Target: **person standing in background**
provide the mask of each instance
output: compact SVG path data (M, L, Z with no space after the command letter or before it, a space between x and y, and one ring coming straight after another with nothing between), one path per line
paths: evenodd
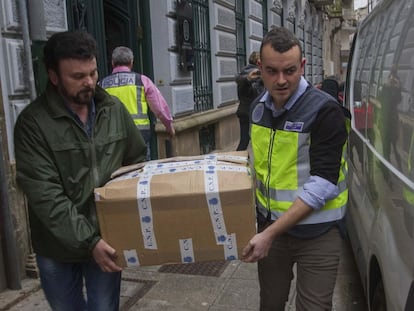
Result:
M292 269L295 263L297 268L296 297L296 311L323 311L332 309L332 299L345 229L344 224L347 199L346 173L347 169L345 157L350 115L334 98L312 86L303 76L305 63L300 42L288 28L274 27L264 36L260 50L260 68L266 92L252 104L251 115L251 140L256 186L256 200L258 231L244 248L242 254L242 260L246 262L258 262L258 271L260 290L260 311L283 311L288 298L291 282L294 277Z
M114 49L112 53L112 74L102 79L99 83L107 92L119 98L128 110L132 117L136 125L141 131L147 146L147 160L150 160L150 153L151 129L150 125L149 109L164 125L171 138L176 134L173 126L171 113L168 105L161 93L152 81L147 76L132 71L134 56L130 48L123 46L119 46Z
M239 100L239 105L236 114L239 119L240 131L240 140L236 151L238 151L247 149L250 139L249 133L250 119L249 115L251 104L254 100L264 89L260 74L260 71L258 67L259 56L259 52L255 51L250 54L248 65L243 68L236 78L238 98Z
M402 165L400 154L401 150L398 147L399 135L400 127L398 126L400 122L398 106L401 102L402 98L402 94L401 81L397 71L397 64L392 64L390 72L386 81L379 92L379 100L381 104L381 114L382 121L380 127L380 132L382 140L384 157L389 161L393 163L392 156L393 153L398 168L401 169ZM388 177L389 171L384 169L384 173L389 181L391 182Z
M45 91L19 114L14 130L17 184L21 187L27 198L31 238L39 270L41 285L51 309L63 311L92 310L119 310L121 269L114 261L117 255L112 247L101 238L94 199L94 188L102 186L109 181L112 173L122 166L145 161L146 148L143 138L122 103L96 85L98 80L96 42L90 34L81 31L54 33L44 46L44 62L49 80ZM86 289L86 300L83 293L84 285Z
M339 96L340 89L339 84L335 76L327 76L322 82L321 87L320 89L325 92L331 95L332 96L342 105L342 102Z

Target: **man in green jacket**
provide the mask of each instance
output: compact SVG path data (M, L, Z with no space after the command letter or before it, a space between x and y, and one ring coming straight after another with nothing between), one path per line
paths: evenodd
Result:
M121 166L144 161L146 154L146 147L142 137L129 114L120 101L96 85L98 78L96 58L97 50L95 39L84 31L55 33L44 46L44 61L49 79L46 90L19 115L14 132L17 180L27 197L32 241L37 260L42 287L52 310L118 310L121 278L121 268L112 261L117 255L114 249L101 238L98 223L93 193L94 188L102 186L110 179L110 175ZM86 286L87 300L83 294L83 278Z

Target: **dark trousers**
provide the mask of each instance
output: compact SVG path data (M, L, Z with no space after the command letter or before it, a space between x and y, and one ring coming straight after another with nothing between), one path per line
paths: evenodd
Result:
M240 141L238 146L236 150L239 151L246 150L250 140L249 129L249 117L247 116L238 116L239 120L240 130Z
M335 227L321 236L313 239L300 239L285 234L275 239L267 256L258 262L258 270L260 289L260 311L283 311L288 298L291 282L294 277L292 269L295 263L297 268L296 291L296 310L301 311L330 311L332 308L332 298L336 280L339 261L343 241L338 229Z
M142 136L147 147L147 152L146 159L147 161L151 160L151 130L140 130Z

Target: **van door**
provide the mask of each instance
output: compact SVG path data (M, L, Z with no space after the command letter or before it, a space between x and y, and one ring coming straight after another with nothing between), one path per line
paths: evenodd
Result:
M414 21L411 17L414 13L414 0L399 1L383 1L360 25L354 43L344 102L350 109L353 117L349 143L349 203L348 215L349 233L355 254L372 310L379 310L385 307L389 310L414 310L414 176L413 172L414 160L414 60Z
M352 127L349 138L349 189L350 193L348 213L349 223L353 222L352 226L355 230L349 230L349 234L355 236L351 238L360 244L355 251L357 260L362 268L368 257L369 242L368 240L376 210L372 205L370 198L373 192L372 186L369 181L370 167L368 144L373 135L373 130L374 106L369 97L370 57L370 46L373 42L375 31L375 24L365 28L355 37L352 51L350 71L347 78L347 87L345 99L345 104L350 110L352 114ZM355 238L361 236L366 238Z

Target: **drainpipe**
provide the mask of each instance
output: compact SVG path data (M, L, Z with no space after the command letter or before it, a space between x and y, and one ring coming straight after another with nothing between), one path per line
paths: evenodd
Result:
M30 24L30 36L33 41L47 41L46 26L44 14L44 0L29 0L28 3L28 12Z
M27 12L26 0L18 0L18 4L20 21L22 32L24 53L25 67L26 70L25 75L28 79L28 83L31 102L36 98L36 89L35 85L33 67L32 60L31 45L29 31L29 25L28 21Z
M6 269L7 284L10 289L17 290L21 289L19 265L15 233L11 214L10 210L9 197L7 178L6 161L3 151L3 143L1 129L0 132L0 214L3 219L3 228L2 233L4 236L5 245L4 250Z

